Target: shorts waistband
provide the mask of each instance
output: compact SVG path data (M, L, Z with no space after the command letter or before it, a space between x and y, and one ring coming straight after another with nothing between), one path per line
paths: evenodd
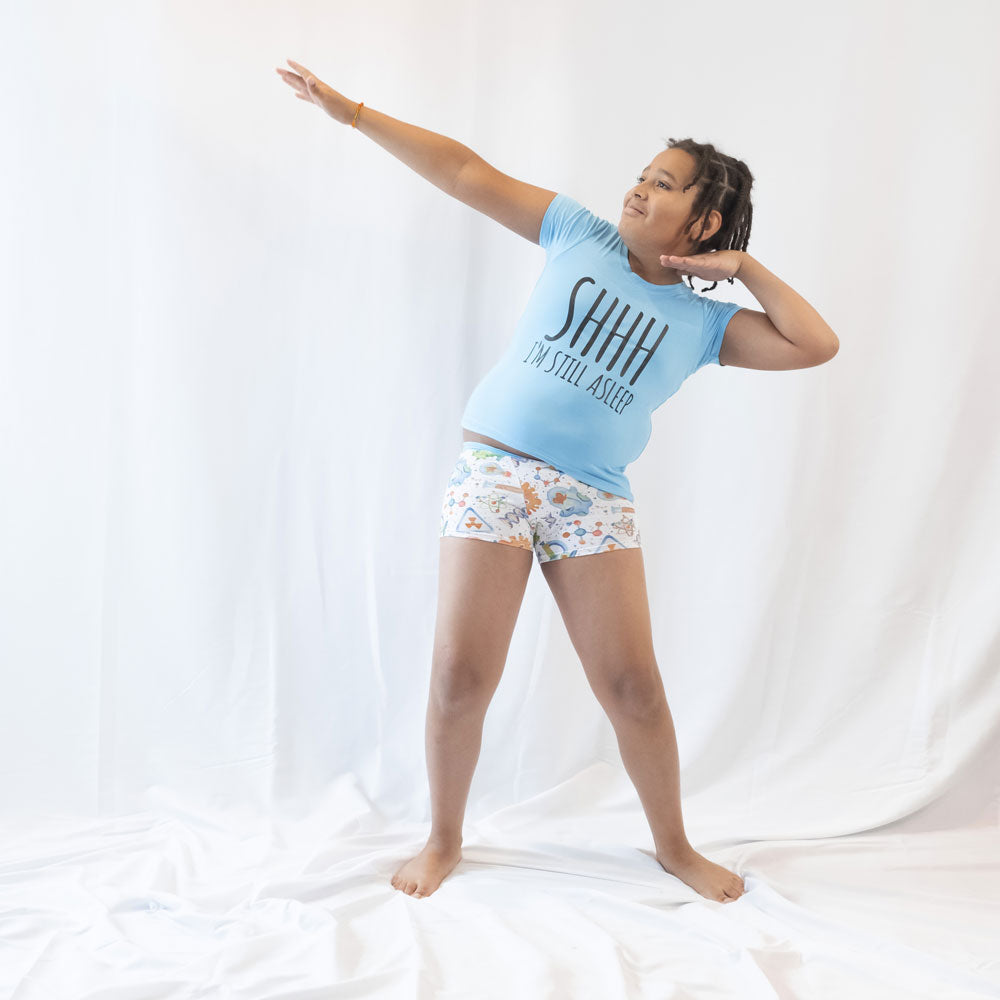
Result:
M483 450L500 455L508 456L522 462L527 462L532 460L522 455L518 455L504 449L478 441L462 441L462 449L471 448L478 450Z

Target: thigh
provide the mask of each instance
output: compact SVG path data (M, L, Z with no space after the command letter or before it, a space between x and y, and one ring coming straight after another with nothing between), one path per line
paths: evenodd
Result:
M650 615L641 547L608 551L585 558L558 559L542 564L542 572L551 590L592 689L605 707L620 707L632 710L657 702L662 685L653 650Z
M469 695L491 694L499 682L533 561L530 533L514 459L479 449L463 448L446 486L442 504L438 596L431 683L437 696L446 700Z
M491 697L501 677L533 561L532 550L515 546L485 542L481 539L446 536L440 539L438 595L433 651L431 684L433 695L445 703L470 698Z

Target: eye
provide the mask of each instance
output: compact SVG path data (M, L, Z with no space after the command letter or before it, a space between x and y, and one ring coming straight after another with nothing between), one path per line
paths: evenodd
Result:
M669 185L662 181L657 181L657 183L661 185L665 188L669 190ZM644 179L642 175L636 177L637 181L641 183Z

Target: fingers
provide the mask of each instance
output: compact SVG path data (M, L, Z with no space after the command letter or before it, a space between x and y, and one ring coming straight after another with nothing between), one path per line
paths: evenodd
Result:
M318 87L310 87L306 81L296 74L281 68L276 68L276 72L281 76L283 80L295 90L295 96L315 104L311 96L318 93Z
M319 82L305 67L289 59L285 59L289 64L301 74L300 78L310 90L318 90Z
M280 68L276 68L276 71L284 81L298 91L304 93L307 89L303 80L295 74Z

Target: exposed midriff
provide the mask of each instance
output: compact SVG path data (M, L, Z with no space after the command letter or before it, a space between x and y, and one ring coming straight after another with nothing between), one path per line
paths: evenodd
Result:
M462 427L462 441L475 441L498 447L526 458L544 461L536 456L528 454L511 447L504 443L475 432L471 432Z

